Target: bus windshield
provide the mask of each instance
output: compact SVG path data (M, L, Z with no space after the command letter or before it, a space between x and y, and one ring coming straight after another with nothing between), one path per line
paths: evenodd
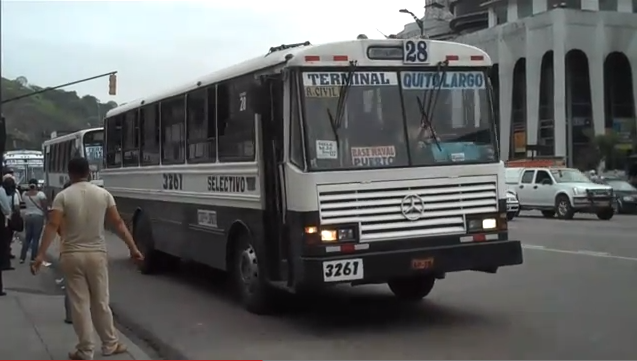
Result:
M26 165L14 165L10 167L13 171L13 174L16 181L16 184L23 184L27 182L28 181L27 176L27 169Z
M485 71L452 71L438 71L401 72L403 99L413 165L422 166L450 163L486 163L495 161L495 146L494 119L492 115L491 100L488 92Z
M85 157L88 161L92 171L97 171L101 170L103 162L103 138L104 134L103 130L98 130L85 133L83 139L84 151Z
M302 91L308 163L312 170L325 170L371 168L382 168L496 162L493 121L486 81L486 71L411 72L367 71L357 70L353 72L342 71L302 72Z
M32 179L43 180L44 178L44 170L43 166L39 165L30 165L27 170L28 176L26 177L28 182Z

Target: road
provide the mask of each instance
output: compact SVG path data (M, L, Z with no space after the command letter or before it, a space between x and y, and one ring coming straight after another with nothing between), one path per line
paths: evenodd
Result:
M151 341L165 357L196 359L570 359L633 359L637 354L634 329L637 322L637 242L635 235L637 217L617 216L610 221L599 221L594 217L577 215L574 221L547 220L533 215L511 221L511 234L525 244L525 263L521 266L501 269L496 275L468 272L449 275L446 280L439 282L429 298L420 304L409 306L396 302L386 286L340 287L319 299L299 301L300 305L275 317L260 317L248 314L230 300L226 291L208 272L189 267L177 274L161 276L144 276L137 273L126 260L126 251L120 242L108 240L113 259L111 270L112 303L119 320L139 335Z

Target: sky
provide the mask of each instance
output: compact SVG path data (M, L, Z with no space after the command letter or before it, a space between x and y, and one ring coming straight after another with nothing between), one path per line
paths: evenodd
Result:
M377 29L386 34L397 33L413 19L397 11L404 7L419 15L424 13L424 0L366 0L348 0L294 1L286 0L130 1L52 1L6 0L0 2L1 50L2 77L13 79L23 75L30 83L42 86L53 86L113 71L118 71L118 95L108 96L108 79L102 78L67 88L76 91L81 95L90 94L105 102L113 100L119 103L150 95L188 83L197 78L223 68L266 53L271 46L308 41L314 44L351 39L362 33L371 38L382 38Z

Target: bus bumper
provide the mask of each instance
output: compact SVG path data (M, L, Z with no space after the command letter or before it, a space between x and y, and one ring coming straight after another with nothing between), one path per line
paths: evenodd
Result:
M333 256L301 258L301 263L297 269L296 285L301 287L326 285L340 283L363 284L384 283L391 279L414 276L420 274L432 274L442 277L445 273L471 270L495 273L499 267L523 264L521 241L512 240L499 240L501 241L477 242L446 246L376 252L341 254Z

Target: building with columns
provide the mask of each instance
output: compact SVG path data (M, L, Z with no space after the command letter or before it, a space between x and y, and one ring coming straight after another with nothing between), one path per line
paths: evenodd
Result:
M581 166L586 152L590 151L591 137L614 130L622 139L622 150L631 151L637 125L635 106L637 97L637 0L494 0L486 2L475 0L450 0L447 10L455 16L449 22L453 40L477 46L485 50L491 56L494 66L491 77L498 101L500 145L502 158L506 160L528 157L528 145L538 146L538 155L565 157L571 165Z

